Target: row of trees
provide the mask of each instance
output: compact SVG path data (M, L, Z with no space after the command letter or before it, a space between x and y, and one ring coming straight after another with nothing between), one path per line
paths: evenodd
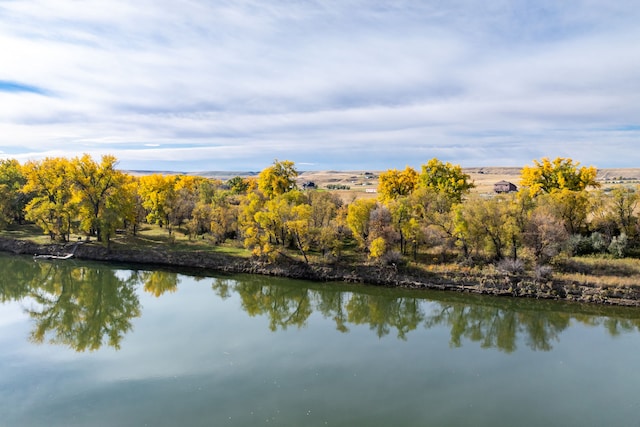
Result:
M13 222L32 221L54 240L68 241L72 233L83 233L107 244L119 229L135 234L142 223L153 223L165 228L170 235L178 228L193 238L207 235L214 245L231 238L240 241L258 257L272 258L285 248L297 249L307 262L311 253L339 258L347 246L354 245L360 253L380 262L398 262L407 257L417 259L427 249L443 254L457 253L463 256L498 260L507 257L516 260L525 255L539 263L545 263L563 248L582 253L608 250L618 256L639 244L640 228L637 214L638 196L636 189L622 186L608 192L598 190L595 167L583 167L569 159L542 160L522 169L522 191L513 194L492 196L470 193L474 185L459 166L433 159L423 165L420 172L409 167L401 171L393 169L379 174L378 199L360 198L345 204L334 192L297 189L296 180L298 173L293 162L277 160L254 179L236 177L226 182L195 176L157 174L135 177L118 170L114 156L104 156L99 163L85 155L74 159L52 158L20 164L14 160L0 160L0 226Z

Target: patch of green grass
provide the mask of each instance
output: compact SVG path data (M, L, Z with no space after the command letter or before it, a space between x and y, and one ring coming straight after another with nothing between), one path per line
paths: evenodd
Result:
M241 257L250 257L252 253L236 242L228 242L221 244L216 244L209 238L201 238L189 239L188 235L179 229L174 229L170 237L166 228L162 228L156 225L145 225L141 226L135 236L131 234L117 234L111 240L111 247L115 249L134 249L143 250L147 248L163 248L174 251L207 251L226 254ZM53 243L48 235L44 235L40 228L33 224L27 224L19 225L13 224L0 231L0 236L23 240L29 240L41 244L48 244ZM72 234L70 238L72 242L80 239L84 240L87 236Z
M11 224L5 229L0 231L0 236L16 239L33 241L42 244L47 244L52 242L49 236L44 234L40 228L33 224L25 224L21 225L15 224Z
M156 225L145 225L138 230L135 236L131 235L125 235L119 236L113 240L112 244L122 247L140 249L161 247L174 251L206 251L242 257L251 257L251 252L243 247L237 242L226 242L221 244L217 244L210 238L201 236L190 239L188 235L182 229L174 229L170 236L167 230Z
M235 256L243 257L247 258L252 256L251 252L243 247L241 247L234 245L225 243L212 248L214 252L219 253Z

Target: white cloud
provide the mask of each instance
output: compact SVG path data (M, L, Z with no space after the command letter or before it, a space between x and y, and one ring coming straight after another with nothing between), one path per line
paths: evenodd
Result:
M383 1L373 3L361 0L311 2L277 1L102 2L97 0L82 4L69 0L6 2L0 6L0 48L11 60L0 69L0 152L21 159L48 155L113 154L130 167L168 162L182 169L258 168L278 157L313 163L318 167L400 167L432 154L469 165L495 163L522 164L557 151L579 160L596 152L602 167L625 160L632 167L640 160L633 148L638 135L640 51L636 47L640 32L635 24L640 12L633 2L582 1L569 8L555 1L521 2L494 0L480 4L471 1L433 2ZM42 89L43 93L3 92L1 82L20 82ZM508 153L495 153L495 144L509 148ZM617 150L598 150L607 145Z

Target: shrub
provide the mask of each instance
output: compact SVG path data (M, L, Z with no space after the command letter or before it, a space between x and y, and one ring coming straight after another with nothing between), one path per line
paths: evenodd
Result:
M535 269L535 277L537 281L550 280L552 277L553 273L553 269L551 266L547 265L538 265Z
M625 256L628 243L627 234L623 233L618 236L613 237L610 244L608 248L609 253L611 253L614 257L618 258L622 258Z
M568 252L572 255L585 255L593 253L593 248L591 239L587 237L577 234L573 234L575 235L571 235L567 243L568 247Z
M607 249L607 243L604 237L601 233L597 232L595 232L590 235L591 244L593 251L601 253L605 252Z
M383 264L390 265L396 265L396 266L404 264L405 260L401 253L398 251L393 250L393 251L386 252L380 259L380 260Z
M498 270L504 273L515 274L520 274L524 273L525 268L524 263L521 259L516 259L508 258L500 261L497 266Z
M589 237L577 234L570 236L568 243L568 249L571 255L579 256L605 252L607 249L607 242L604 236L598 232L594 232Z

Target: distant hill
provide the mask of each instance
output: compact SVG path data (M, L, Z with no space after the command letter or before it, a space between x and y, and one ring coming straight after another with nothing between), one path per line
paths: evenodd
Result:
M132 170L125 170L122 172L135 176L139 176L156 174L167 175L183 175L198 176L219 179L224 181L237 176L246 177L257 176L260 172L248 171L204 171L194 172L170 171Z

